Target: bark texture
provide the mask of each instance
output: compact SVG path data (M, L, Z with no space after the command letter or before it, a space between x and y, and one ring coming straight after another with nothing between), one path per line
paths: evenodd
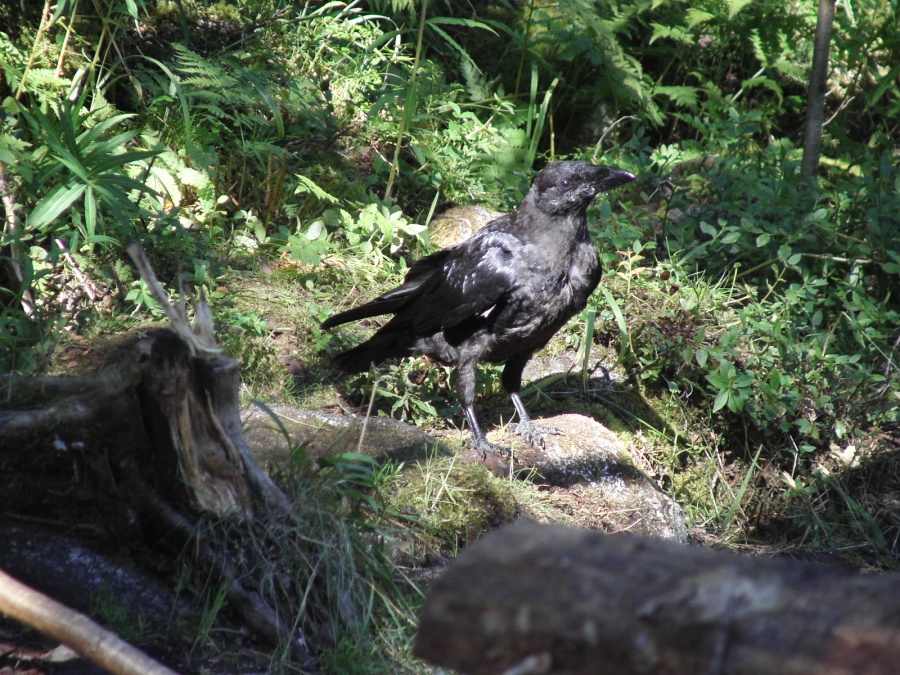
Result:
M170 305L140 249L130 250L142 275L170 316L171 328L142 329L121 342L110 365L93 375L30 378L10 375L0 376L0 498L0 512L75 529L88 520L93 528L111 531L123 540L151 529L175 551L191 550L199 568L228 586L228 599L259 637L288 646L298 662L309 667L313 662L300 632L286 623L252 585L233 578L240 567L224 541L199 524L231 516L250 521L256 514L288 514L292 503L261 468L244 440L239 405L239 365L216 347L208 305L201 299L196 306L194 327L187 322L185 309ZM35 627L53 636L65 634L65 615L61 613L58 627L45 622ZM0 585L0 612L5 598L4 588Z
M749 558L653 539L555 526L519 524L496 531L467 551L434 583L422 613L415 648L416 655L432 663L468 674L512 672L568 673L594 675L632 673L704 673L806 675L892 675L900 662L900 578L895 575L863 575L786 560Z
M824 124L824 105L827 86L830 44L833 26L836 0L819 0L812 66L808 91L807 111L801 167L801 177L808 182L815 183L818 169Z

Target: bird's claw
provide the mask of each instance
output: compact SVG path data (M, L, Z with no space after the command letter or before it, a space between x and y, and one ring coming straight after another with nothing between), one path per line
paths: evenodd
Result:
M546 450L545 443L544 434L551 435L558 435L562 433L560 429L553 427L549 427L537 425L530 421L509 424L510 431L519 435L528 443L533 446L536 441L542 450Z
M478 438L472 437L466 442L471 446L475 448L480 454L483 460L487 457L488 453L492 453L497 455L502 458L507 459L512 456L511 450L502 446L497 445L490 442L485 438Z

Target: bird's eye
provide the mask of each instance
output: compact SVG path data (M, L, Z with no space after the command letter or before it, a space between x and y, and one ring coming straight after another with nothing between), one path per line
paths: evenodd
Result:
M566 189L570 188L571 184L570 180L566 179L563 179L560 184L562 188Z

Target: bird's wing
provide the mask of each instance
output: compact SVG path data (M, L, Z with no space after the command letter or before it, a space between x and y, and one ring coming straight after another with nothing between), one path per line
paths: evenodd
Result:
M516 262L520 256L521 242L510 233L493 230L482 230L466 241L450 250L439 270L432 274L422 286L420 294L411 310L415 312L411 317L417 334L425 335L454 326L480 315L487 316L506 297L516 284Z
M436 252L413 263L402 285L383 294L368 303L335 315L323 322L322 327L328 328L360 319L392 313L396 315L391 324L396 328L403 326L410 328L418 335L428 335L448 327L452 327L478 315L488 315L511 289L515 282L514 268L522 243L498 224L508 226L512 223L508 215L496 220L461 244Z
M406 276L403 284L362 305L340 313L328 318L322 325L324 329L365 318L398 312L404 306L441 266L449 253L451 249L444 249L414 262Z

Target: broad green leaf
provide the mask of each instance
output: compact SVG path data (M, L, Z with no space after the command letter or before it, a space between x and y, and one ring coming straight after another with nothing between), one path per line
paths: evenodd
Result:
M733 229L727 232L722 238L721 240L723 244L732 244L738 241L741 236L741 232L737 230Z
M738 376L733 385L738 388L747 388L751 386L754 382L754 378L750 375L744 375Z
M695 352L694 356L697 363L701 368L705 369L708 359L708 350L704 348L698 348Z
M733 391L728 393L727 402L729 410L736 413L741 411L744 407L745 401L744 397Z
M86 188L84 184L65 184L57 187L43 199L39 203L29 215L26 221L27 226L42 229L48 224L54 221L82 196Z
M729 398L729 394L728 390L724 389L719 391L718 395L716 397L712 408L713 412L717 412L726 406L728 402Z

